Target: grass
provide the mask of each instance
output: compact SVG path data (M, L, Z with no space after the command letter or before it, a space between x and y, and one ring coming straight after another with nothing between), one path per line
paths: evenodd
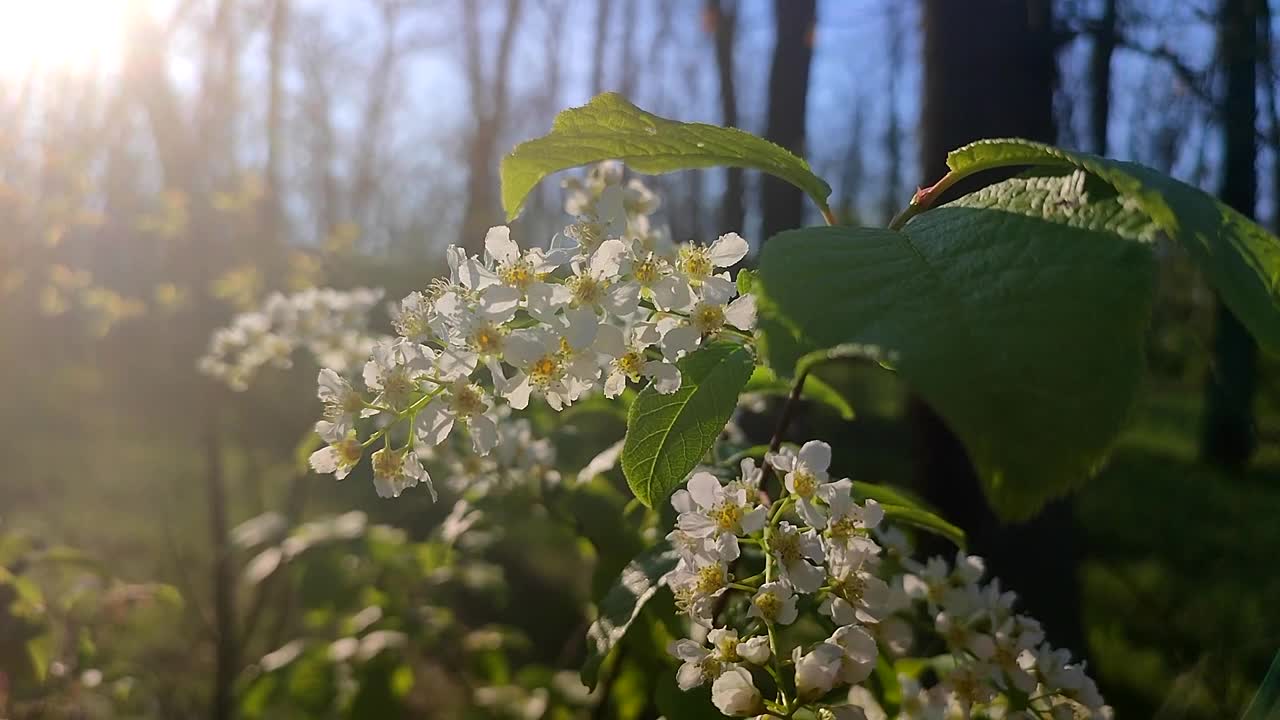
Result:
M1238 718L1247 706L1280 646L1280 471L1274 452L1264 451L1248 472L1235 477L1195 462L1198 397L1188 393L1151 391L1102 474L1087 485L1076 498L1077 516L1086 542L1086 560L1081 572L1085 618L1094 670L1120 717L1152 717L1164 720Z

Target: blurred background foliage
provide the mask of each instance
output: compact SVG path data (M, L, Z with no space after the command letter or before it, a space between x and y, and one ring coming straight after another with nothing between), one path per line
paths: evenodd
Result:
M272 293L322 285L383 287L394 300L440 273L447 243L477 247L487 226L499 222L497 160L516 141L545 131L555 110L614 89L660 115L741 126L800 152L832 183L844 221L880 225L936 176L945 150L981 136L1019 135L1142 162L1206 188L1274 229L1280 204L1280 128L1273 18L1264 0L679 0L67 0L0 3L0 71L0 556L0 717L692 717L695 698L674 691L659 608L652 604L613 667L609 702L588 695L576 678L591 601L656 529L633 511L617 473L537 494L527 487L485 499L486 531L458 533L451 491L436 505L421 491L379 502L362 474L335 485L298 467L316 410L313 365L264 373L249 391L233 394L196 374L211 331ZM838 467L853 477L914 487L965 527L1034 610L1086 657L1120 717L1225 718L1241 713L1280 646L1280 361L1230 339L1230 319L1172 245L1162 251L1161 295L1147 338L1150 378L1109 464L1076 496L1024 528L996 529L988 514L950 502L937 486L965 488L967 465L894 379L859 367L833 367L820 372L859 412L851 423L816 405L796 422L795 437L831 437ZM758 245L776 230L818 220L797 195L747 172L682 172L653 180L676 240L740 230ZM533 418L537 433L555 437L560 471L568 478L623 433L617 409L584 407L567 416ZM545 243L566 222L555 183L545 183L514 227L520 243Z

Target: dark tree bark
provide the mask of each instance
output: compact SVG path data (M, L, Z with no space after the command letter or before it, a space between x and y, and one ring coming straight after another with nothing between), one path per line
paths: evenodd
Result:
M1092 138L1092 151L1103 156L1107 153L1111 92L1111 61L1117 42L1116 26L1117 20L1118 0L1105 0L1103 12L1094 33L1094 42L1090 62L1091 97L1090 108L1090 131Z
M705 18L713 37L713 45L720 91L719 96L722 124L729 127L738 127L739 122L733 57L737 26L737 4L735 0L706 0ZM742 168L727 168L726 187L720 211L719 230L740 232L743 228L745 211L744 204L744 179Z
M924 93L921 122L922 165L927 185L944 175L946 153L968 142L987 137L1018 137L1051 142L1056 138L1052 98L1057 81L1050 0L923 0ZM1053 644L1085 652L1085 639L1080 618L1077 535L1071 503L1057 500L1031 522L1007 525L1000 522L987 505L974 470L960 441L931 409L916 398L908 409L918 448L918 485L941 511L968 532L971 551L987 557L990 573L1000 577L1005 587L1017 588L1026 610L1044 622ZM956 192L969 192L975 185L962 183Z
M1256 89L1259 52L1259 0L1223 0L1220 10L1218 31L1220 60L1225 70L1226 90L1222 111L1225 144L1223 178L1220 196L1224 202L1248 217L1254 217L1257 197L1257 113ZM1241 471L1247 464L1258 446L1252 406L1257 384L1257 344L1240 321L1215 293L1216 322L1207 387L1201 441L1201 456L1204 461L1234 471Z
M770 75L768 116L766 134L767 139L803 157L805 149L805 132L807 120L807 100L816 16L816 0L774 0L776 39ZM801 190L769 174L763 180L763 207L762 238L766 240L781 231L798 227L802 224L804 198Z
M905 31L899 17L900 6L891 5L887 21L889 28L888 68L886 93L887 111L888 116L885 143L887 162L886 180L881 205L882 216L886 223L905 205L906 199L899 195L902 184L902 135L898 110L898 69L904 65L903 35Z

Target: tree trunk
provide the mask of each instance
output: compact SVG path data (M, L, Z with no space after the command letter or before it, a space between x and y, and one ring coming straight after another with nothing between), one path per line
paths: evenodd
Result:
M719 97L723 125L737 128L739 123L733 57L737 25L737 8L734 0L706 0L706 18L713 36L713 44L720 90ZM741 232L744 224L744 178L742 168L727 168L725 192L722 203L718 232Z
M946 153L968 142L987 137L1018 137L1051 142L1056 138L1052 98L1057 79L1049 0L923 0L924 95L921 122L922 167L927 185L944 175ZM962 445L939 416L918 399L913 400L908 411L918 446L918 485L946 516L968 532L971 552L987 557L990 574L1000 577L1005 587L1017 588L1025 610L1043 621L1054 645L1085 652L1085 638L1080 618L1077 535L1071 503L1054 501L1034 521L1013 525L1002 524L987 506L978 479ZM970 191L975 184L961 183L957 193Z
M1090 60L1091 100L1090 105L1090 131L1092 138L1092 151L1100 155L1105 155L1108 147L1108 137L1111 89L1111 60L1116 46L1117 0L1105 0L1103 12L1095 32L1093 50Z
M776 38L769 83L769 100L766 138L800 156L804 155L808 87L816 21L816 0L774 0ZM803 194L800 189L770 175L765 175L763 183L763 217L762 238L766 240L781 231L799 227L803 220Z
M522 0L508 0L494 61L495 73L491 86L487 92L480 57L477 11L472 2L464 2L465 42L474 49L469 50L468 72L473 100L474 128L468 149L469 172L465 207L459 244L470 253L482 253L485 232L495 222L501 219L497 191L495 169L498 138L505 122L509 91L507 79L515 31L519 24Z
M1257 80L1259 0L1222 0L1219 21L1219 53L1226 75L1226 92L1222 114L1225 133L1223 180L1220 196L1224 202L1248 217L1254 217L1257 195L1256 84ZM1257 343L1216 293L1216 324L1206 394L1201 440L1201 456L1204 461L1237 472L1247 465L1258 445L1252 406L1257 384Z
M593 95L601 93L605 90L604 82L605 50L607 45L609 24L612 7L612 0L597 0L597 9L593 52L591 70L591 91ZM628 33L632 30L628 28Z

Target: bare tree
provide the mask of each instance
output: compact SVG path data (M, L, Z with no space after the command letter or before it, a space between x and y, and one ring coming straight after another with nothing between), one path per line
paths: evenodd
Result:
M946 153L966 143L986 137L1020 137L1051 142L1055 139L1053 96L1057 78L1050 0L971 0L962 4L946 0L923 0L923 99L921 119L922 166L927 184L946 173ZM1056 645L1085 649L1076 576L1078 553L1072 508L1065 500L1052 503L1032 522L1004 526L991 512L964 448L945 422L918 398L908 408L918 446L918 483L943 512L967 531L973 549L988 558L995 573L1019 588L1029 610L1044 622ZM956 193L968 192L974 184L961 183Z
M816 20L816 0L774 0L776 38L770 74L766 139L803 156L807 118L807 99ZM766 240L782 230L799 227L803 220L803 195L801 190L772 176L765 176L763 183L763 236Z
M1089 73L1091 82L1090 131L1092 139L1092 151L1099 154L1106 154L1108 147L1108 140L1111 92L1111 59L1117 44L1117 22L1118 0L1104 0L1103 12L1095 28Z
M608 33L614 0L596 0L596 16L591 71L591 91L593 95L605 91L605 67L606 47L608 43Z
M516 29L521 21L522 0L507 0L493 59L494 75L488 82L483 69L481 35L476 3L468 1L463 2L463 26L467 57L466 62L472 100L472 132L467 146L468 174L466 201L459 244L474 253L483 250L483 240L486 229L501 217L496 191L497 183L494 171L498 140L505 125L510 92L508 79Z
M1226 91L1222 107L1225 149L1220 199L1246 216L1253 217L1256 211L1258 141L1256 127L1258 111L1256 97L1257 69L1259 58L1259 20L1266 15L1255 0L1222 0L1218 23L1220 61L1225 69ZM1217 309L1201 439L1201 456L1205 461L1238 472L1248 464L1258 444L1252 406L1257 384L1257 343L1236 316L1215 293Z
M705 18L713 37L713 46L720 92L719 97L722 124L729 127L739 127L734 60L734 51L738 21L738 3L734 0L707 0L705 8ZM725 231L742 231L744 222L744 175L741 168L728 168L726 172L726 187L720 210L719 228Z

